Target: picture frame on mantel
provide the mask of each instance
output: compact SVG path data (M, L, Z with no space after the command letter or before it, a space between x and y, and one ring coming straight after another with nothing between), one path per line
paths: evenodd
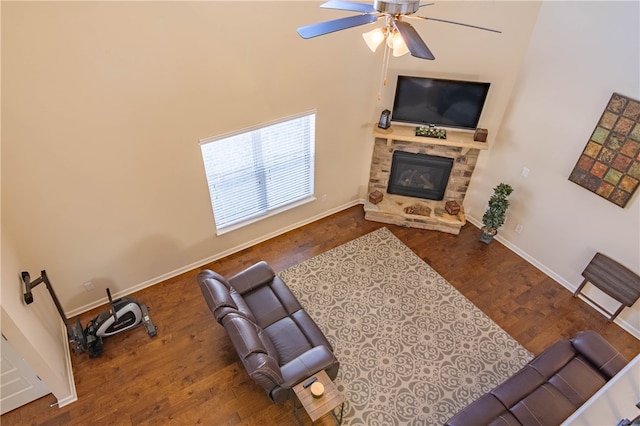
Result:
M639 186L640 180L640 101L632 99L617 93L613 93L591 136L570 175L569 180L613 203L624 208Z

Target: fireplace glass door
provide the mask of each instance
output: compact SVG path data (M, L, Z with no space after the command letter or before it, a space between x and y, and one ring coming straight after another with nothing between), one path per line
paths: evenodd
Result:
M417 153L412 153L401 151L395 151L393 154L392 164L387 192L391 194L403 195L408 196L432 200L442 200L444 196L453 164L454 159L450 158Z

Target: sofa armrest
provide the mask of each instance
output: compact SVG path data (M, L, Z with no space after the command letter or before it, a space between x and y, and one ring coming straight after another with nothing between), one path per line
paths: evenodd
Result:
M217 322L222 323L223 318L230 313L238 312L238 306L234 301L230 293L229 286L225 279L218 274L209 270L201 271L197 276L197 281L207 304Z
M242 295L262 285L270 283L276 275L267 262L261 261L231 277L227 280L235 290Z
M570 340L576 351L584 357L608 380L617 374L628 362L620 352L618 351L598 333L592 330L581 332Z
M306 378L318 372L329 368L338 362L333 353L325 346L316 346L300 355L281 367L281 372L284 382L280 385L284 388L291 388Z

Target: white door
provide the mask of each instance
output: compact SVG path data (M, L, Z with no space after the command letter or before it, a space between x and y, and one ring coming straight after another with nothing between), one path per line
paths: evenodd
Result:
M51 392L34 371L2 334L1 349L0 395L0 399L1 415L5 413L37 399Z

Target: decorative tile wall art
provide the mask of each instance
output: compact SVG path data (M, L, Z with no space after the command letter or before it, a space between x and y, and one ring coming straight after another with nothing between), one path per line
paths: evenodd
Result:
M640 180L640 102L614 92L609 102L576 164L570 176L569 180L621 207L625 207L631 197L638 187Z

